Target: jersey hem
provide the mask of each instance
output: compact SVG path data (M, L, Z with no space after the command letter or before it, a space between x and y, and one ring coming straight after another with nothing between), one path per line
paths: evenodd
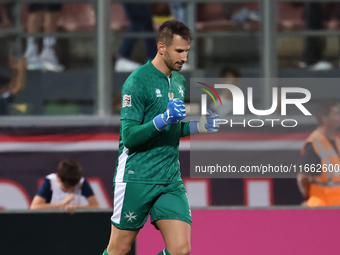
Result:
M116 182L115 180L112 182L117 183L133 183L150 184L168 184L178 182L182 182L183 184L183 180L181 179L177 179L179 180L162 181L156 181L158 182L152 181L145 181L129 180L124 180L120 182Z
M126 230L134 231L142 229L144 225L139 228L135 228L123 227L119 224L115 223L116 222L111 221L111 224L115 226L115 227L119 229Z
M178 220L183 221L189 224L190 225L192 224L192 220L190 218L190 220L184 217L172 216L162 216L158 217L154 218L156 219L152 219L151 224L153 224L156 228L157 229L158 229L155 223L156 223L157 220Z

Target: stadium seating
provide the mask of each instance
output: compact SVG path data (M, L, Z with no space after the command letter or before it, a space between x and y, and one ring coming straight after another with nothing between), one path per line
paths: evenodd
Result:
M123 31L129 26L129 22L126 17L123 7L120 3L114 3L112 4L111 5L111 19L110 28L115 31Z
M252 21L246 22L243 26L226 18L225 16L223 3L203 3L198 5L197 12L197 20L196 27L198 31L233 31L241 29L252 32L260 30L260 23L256 21ZM278 30L282 31L283 30L299 31L303 30L305 26L304 15L304 5L300 3L278 2ZM325 29L340 29L340 23L338 19L339 13L339 5L323 5L326 14L324 24ZM252 11L259 8L258 3L247 3L239 6L236 8L232 8L232 15L241 8L245 7Z
M242 28L241 26L235 22L232 21L225 18L224 12L224 8L223 3L204 3L198 4L197 11L197 18L196 29L201 32L214 31L234 31Z
M62 15L59 21L58 20L58 25L62 27L68 31L75 32L90 32L94 30L94 27L96 22L95 18L95 14L93 6L90 4L71 4L67 3L63 5Z
M259 22L253 21L248 22L243 25L237 23L226 18L225 12L224 3L202 3L197 5L197 18L196 29L199 31L233 31L243 29L247 31L259 31L260 27ZM94 31L96 20L94 7L90 4L83 4L65 3L63 6L62 16L58 22L59 27L72 32L87 32ZM305 25L304 16L304 5L301 3L297 4L286 2L278 2L278 18L279 16L278 27L280 31L285 29L295 31L303 30ZM126 17L122 4L118 3L111 3L111 15L110 28L115 31L123 31L129 26L129 22ZM327 29L340 29L340 23L338 19L339 9L339 5L325 5L324 8L327 15L325 18L324 27ZM258 3L247 3L243 4L236 4L236 8L232 7L232 15L241 8L245 7L251 10L258 9L259 7ZM22 4L21 15L22 24L25 27L28 17L27 4Z
M95 10L92 4L91 4L64 3L61 16L58 22L58 27L62 30L73 32L90 32L94 31L96 20ZM120 3L113 3L110 10L111 14L110 29L117 31L123 31L129 26L129 22L127 19L122 6ZM22 4L21 9L21 20L24 28L26 28L27 21L28 17L28 9L27 4Z

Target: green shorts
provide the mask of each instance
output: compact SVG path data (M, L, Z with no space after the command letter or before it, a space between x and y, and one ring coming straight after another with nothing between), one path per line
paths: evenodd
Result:
M150 213L151 217L151 223L155 225L155 221L165 219L180 220L191 224L191 212L185 188L182 182L177 182L169 184L159 184L127 183L120 182L122 183L114 183L113 188L113 214L111 218L111 221L114 226L120 229L129 230L137 230L142 228Z

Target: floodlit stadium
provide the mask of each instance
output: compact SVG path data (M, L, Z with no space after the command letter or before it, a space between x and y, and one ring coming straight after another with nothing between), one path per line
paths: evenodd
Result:
M337 254L336 235L339 228L340 196L340 68L340 0L241 0L118 0L0 0L0 241L0 254L57 255L82 254L86 255L215 254Z

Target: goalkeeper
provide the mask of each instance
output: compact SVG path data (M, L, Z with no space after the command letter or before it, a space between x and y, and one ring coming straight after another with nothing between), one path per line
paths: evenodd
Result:
M128 255L131 245L150 214L152 223L161 232L167 247L158 254L190 254L191 223L191 213L185 189L181 177L179 160L179 141L181 137L199 133L216 133L219 127L213 127L213 121L219 117L210 111L198 121L186 122L181 122L186 116L186 111L183 103L186 89L186 83L184 77L178 73L186 61L192 38L190 31L183 23L173 20L166 22L160 27L157 40L157 54L155 58L133 72L127 79L122 88L121 126L120 130L119 155L116 165L113 188L113 214L111 218L111 235L109 243L103 255Z

